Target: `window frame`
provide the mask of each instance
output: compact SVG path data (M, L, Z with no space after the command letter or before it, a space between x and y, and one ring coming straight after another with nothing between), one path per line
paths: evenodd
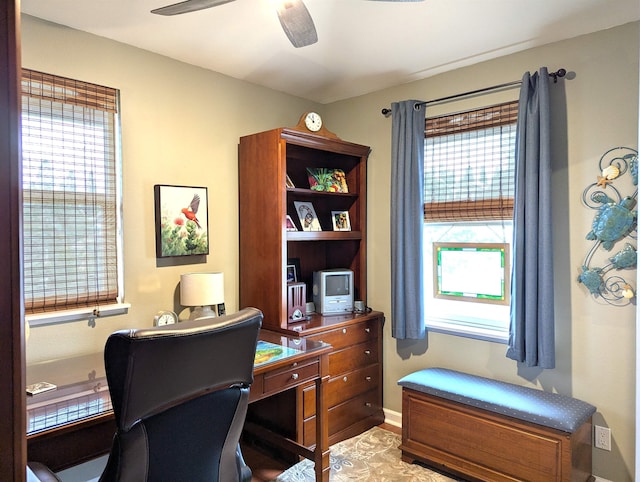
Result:
M490 200L484 200L481 208L477 208L478 202L471 200L459 200L447 202L428 202L425 194L423 229L427 230L429 225L452 225L461 226L487 223L487 225L502 224L512 230L513 197ZM515 136L518 102L514 100L487 107L473 108L460 112L450 113L425 119L425 137L446 135L509 125L513 126L509 135ZM430 314L428 302L436 297L426 293L428 284L425 283L425 325L429 331L500 343L508 343L509 329L508 314L495 320L462 315L452 312L450 316L440 311L436 314ZM424 276L434 280L437 274L432 256L425 255ZM425 176L428 172L427 163L429 159L427 145L425 141ZM454 301L454 303L481 304L481 301ZM509 155L515 159L515 141ZM460 120L460 125L452 127L452 119ZM508 244L511 253L511 238L502 240ZM451 212L464 214L458 217L450 217ZM505 280L510 289L510 278L511 272L508 268L509 279ZM465 217L464 212L471 207L471 214ZM509 309L507 305L501 307L503 312ZM508 258L509 267L512 261Z
M128 313L129 304L124 301L122 210L122 157L121 152L119 90L23 68L22 73L22 100L23 110L21 117L24 127L22 131L23 171L25 171L33 158L36 168L42 169L39 159L49 159L48 173L64 178L63 187L57 187L59 181L46 180L43 176L23 174L22 222L24 226L25 314L31 326L77 320L94 320L99 317ZM93 273L113 273L107 291L99 287L98 292L74 288L74 278L64 278L70 289L60 303L58 290L52 295L45 290L27 289L31 279L47 271L45 267L31 273L26 266L33 261L43 266L50 257L44 244L30 252L29 240L34 241L26 227L31 221L31 210L27 211L27 204L32 202L35 207L33 222L45 226L43 217L47 209L61 209L64 214L70 206L81 206L75 211L91 204L104 216L103 221L85 231L87 244L96 240L98 246L108 238L98 234L109 229L109 248L101 262L96 260L97 256L87 256L88 261L76 270L83 274L75 286L104 285L104 281L90 281ZM84 139L73 140L84 148L79 155L53 146L57 142L70 144L69 125L81 133L95 131L104 137L105 150L94 154ZM107 156L108 180L109 192L100 192L101 184L94 181L99 174L92 170L91 156ZM82 171L94 173L83 189L74 188ZM74 176L65 176L68 166L80 160L80 170L74 170ZM43 135L42 141L32 141L38 133ZM66 256L60 266L70 266ZM54 160L56 156L62 156L62 165ZM51 143L48 151L38 147ZM33 119L42 125L35 128ZM60 239L68 239L65 231ZM91 298L85 299L86 295L92 293ZM64 248L57 253L67 252Z

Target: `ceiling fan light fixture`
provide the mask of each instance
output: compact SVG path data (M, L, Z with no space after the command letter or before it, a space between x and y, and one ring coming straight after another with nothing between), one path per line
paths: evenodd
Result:
M282 28L292 44L296 48L304 47L316 43L318 39L314 23L307 9L302 0L286 0L278 3L277 8L277 12Z
M310 14L302 0L274 0L276 3L276 10L281 25L285 33L294 47L299 48L314 44L318 41L316 29L312 18ZM184 1L151 10L151 13L166 16L171 16L205 9L229 3L235 0L184 0ZM425 0L369 0L372 1L403 2L420 2Z

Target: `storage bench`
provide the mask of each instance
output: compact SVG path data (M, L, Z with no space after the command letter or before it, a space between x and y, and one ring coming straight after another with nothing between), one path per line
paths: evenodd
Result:
M588 403L566 396L441 368L430 368L411 373L397 382L402 388L402 457L405 462L419 461L451 473L483 481L591 481L591 419L596 408Z

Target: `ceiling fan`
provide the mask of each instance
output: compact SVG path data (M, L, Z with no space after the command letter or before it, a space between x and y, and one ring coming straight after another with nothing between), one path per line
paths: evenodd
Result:
M282 27L285 33L295 48L307 46L316 43L318 39L314 23L307 9L302 0L281 0L277 2L276 11ZM152 10L151 13L168 16L176 15L209 8L232 2L233 0L186 0L181 2ZM405 2L419 2L424 0L369 0L372 1Z

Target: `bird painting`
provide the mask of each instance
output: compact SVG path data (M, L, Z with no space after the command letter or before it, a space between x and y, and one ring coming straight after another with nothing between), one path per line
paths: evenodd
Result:
M208 193L206 187L155 185L154 192L156 211L156 254L158 258L177 256L205 255L209 253L208 226Z
M183 213L187 220L194 222L199 229L202 229L196 216L199 207L200 201L200 197L198 194L194 194L193 198L190 203L188 207L182 208L181 212Z

